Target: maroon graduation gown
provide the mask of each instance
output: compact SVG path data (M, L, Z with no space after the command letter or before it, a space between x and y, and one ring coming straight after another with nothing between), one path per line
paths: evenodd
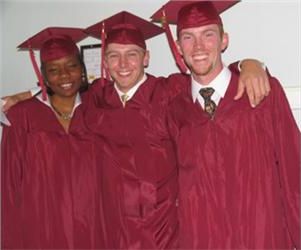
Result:
M102 236L99 207L100 203L98 181L96 177L95 147L91 134L87 132L83 122L82 104L77 107L71 122L69 133L65 132L50 108L35 98L33 98L13 107L8 113L8 117L12 124L12 127L4 127L3 131L1 149L1 179L2 195L1 204L2 226L1 230L2 238L2 248L29 249L98 249L102 247Z
M107 234L107 247L116 249L120 248L133 249L156 249L177 248L178 229L176 200L177 194L177 174L176 161L173 146L168 134L166 124L166 113L167 101L162 80L149 75L147 80L141 85L136 93L126 104L124 108L113 85L108 85L104 89L102 101L98 104L98 108L87 112L87 123L92 131L107 142L105 157L100 160L102 166L101 171L102 194L104 198L104 211L108 229Z
M195 249L287 249L300 248L300 133L295 122L284 93L277 79L271 79L272 92L256 109L251 108L247 96L237 101L233 101L237 88L238 77L234 74L224 98L220 102L212 119L204 112L199 104L193 103L191 95L190 78L186 77L186 90L175 98L170 106L170 110L168 118L170 130L177 146L177 152L179 163L179 189L180 249L184 248Z

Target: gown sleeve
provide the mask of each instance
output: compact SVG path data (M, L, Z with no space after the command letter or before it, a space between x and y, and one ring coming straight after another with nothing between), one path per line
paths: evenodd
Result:
M283 90L279 82L275 79L272 80L276 83L272 85L276 91L273 91L273 101L274 103L272 111L274 115L274 127L275 149L276 161L279 174L279 180L282 192L281 195L282 197L285 215L291 237L295 248L300 249L300 187L300 143L301 139L300 132L294 118L287 99Z
M26 134L24 129L21 124L20 114L11 110L9 113L9 119L12 125L3 127L1 146L1 220L1 245L2 249L8 248L21 249L22 247L22 219L21 215L22 199L22 194L21 190L23 174L24 150L24 146L26 143Z

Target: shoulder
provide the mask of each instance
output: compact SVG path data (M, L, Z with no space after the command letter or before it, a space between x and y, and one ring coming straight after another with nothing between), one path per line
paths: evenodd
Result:
M190 78L190 74L178 73L172 73L174 74L170 74L167 78L168 81L176 81L185 82L190 81L191 77Z
M35 97L33 97L31 98L23 101L10 108L7 114L8 120L9 120L11 124L16 124L20 125L21 124L28 119L28 117L36 115L33 113L38 112L39 112L40 106L41 108L43 104Z
M109 81L105 79L102 80L101 78L99 78L95 79L90 85L89 83L89 87L87 91L89 93L93 92L95 93L101 91L102 91L103 87L106 86Z
M286 98L286 95L283 87L279 80L275 77L271 76L270 78L269 76L269 81L271 89L271 91L268 97L266 98L270 98L269 97L275 100L275 99L282 98Z
M169 95L169 99L171 100L181 93L186 92L186 90L190 87L191 83L191 76L188 74L176 73L168 76L168 77L166 80L166 87L168 90Z
M150 84L162 84L166 82L166 78L164 77L157 77L153 75L147 73L147 75L146 73L147 78L146 82Z
M184 89L188 86L190 86L191 80L191 76L188 74L176 73L168 76L167 80L166 80L168 85L171 89L175 89L180 90Z
M18 103L14 106L9 109L8 113L9 115L12 114L23 112L29 112L29 110L36 107L40 102L36 97L32 97L32 98L22 101Z
M105 79L97 78L99 79L94 80L89 86L88 90L81 94L82 102L84 103L92 101L92 102L99 103L103 98L104 92L108 90L107 89L112 87L113 85L112 81Z

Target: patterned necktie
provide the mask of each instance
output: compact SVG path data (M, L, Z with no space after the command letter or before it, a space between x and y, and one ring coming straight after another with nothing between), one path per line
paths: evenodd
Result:
M205 102L204 108L207 113L212 117L213 116L216 109L216 106L215 102L211 100L211 96L212 96L215 90L212 88L202 88L199 92L200 94L203 98Z
M121 100L124 107L125 107L127 101L129 97L127 94L124 94L121 96Z

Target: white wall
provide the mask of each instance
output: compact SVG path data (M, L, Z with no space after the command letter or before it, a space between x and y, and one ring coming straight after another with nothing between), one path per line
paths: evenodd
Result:
M0 96L17 92L33 86L36 80L27 52L17 52L16 46L46 26L64 26L87 27L122 10L126 10L148 19L152 13L168 0L0 0L0 35L1 57L0 64L1 68ZM301 67L300 58L300 0L273 0L269 1L263 0L243 0L222 15L224 20L225 30L230 33L230 45L224 57L226 63L249 57L257 58L265 62L272 74L278 77L286 90L296 117L300 125L300 91L301 87L300 72ZM148 41L148 46L152 53L151 64L148 70L151 74L167 76L169 73L177 71L170 52L164 34ZM97 39L88 39L80 44L98 43Z

